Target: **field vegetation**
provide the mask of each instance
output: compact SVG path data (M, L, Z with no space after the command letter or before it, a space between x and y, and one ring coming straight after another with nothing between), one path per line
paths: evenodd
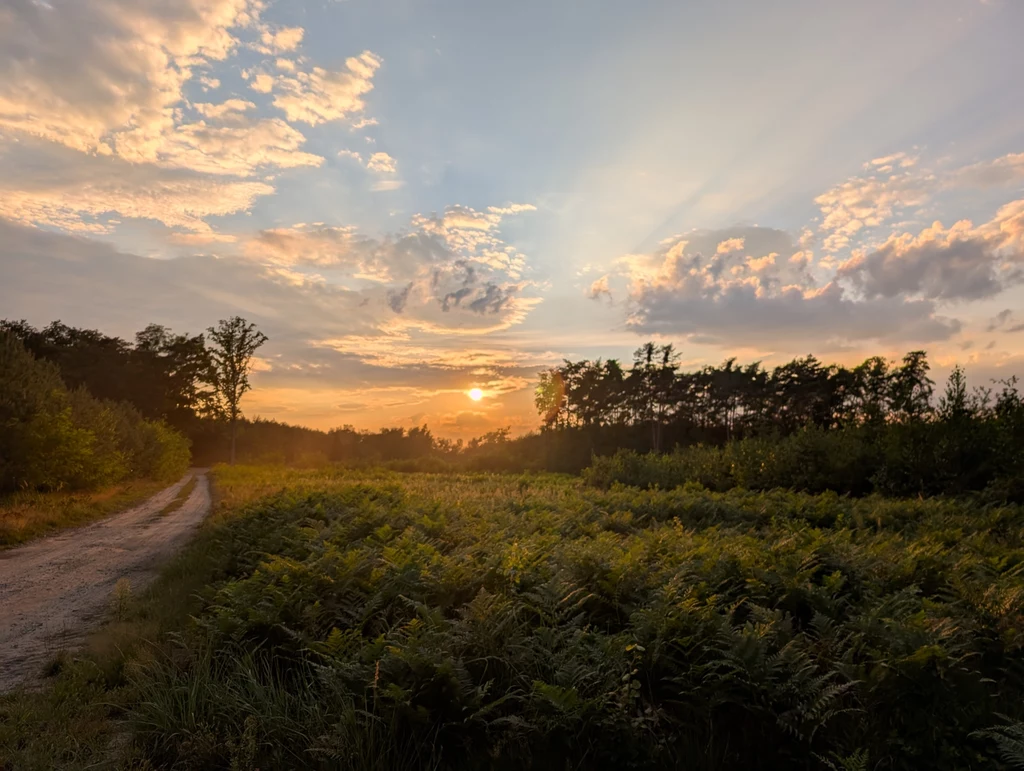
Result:
M63 757L149 768L424 768L949 769L1014 768L1013 737L1024 714L1021 647L1024 642L1024 509L955 499L908 500L784 492L710 491L694 483L671 489L599 488L567 476L397 474L371 470L220 467L215 472L218 507L199 538L127 617L102 634L93 657L65 665L46 701L9 698L0 709L0 747L42 765ZM87 714L95 739L69 745L58 736ZM42 721L52 728L30 742L23 736Z

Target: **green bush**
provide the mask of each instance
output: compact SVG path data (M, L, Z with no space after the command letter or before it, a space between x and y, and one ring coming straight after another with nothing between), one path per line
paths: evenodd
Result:
M141 428L145 439L144 448L138 457L137 470L140 476L161 480L171 480L180 477L188 468L191 461L188 440L178 432L171 429L161 422L144 421Z
M91 449L81 481L77 486L83 487L109 485L123 480L131 475L132 448L127 440L125 422L118 417L114 404L96 399L82 387L69 392L72 417L75 425L88 432L92 438Z
M644 454L623 450L611 456L594 456L590 467L583 472L584 479L594 486L607 488L615 483L648 488L672 488L692 481L717 492L739 487L758 490L782 488L815 493L829 490L845 494L863 495L875 492L896 496L959 494L984 491L990 500L1021 501L1020 485L1024 464L1019 452L1000 453L997 426L979 421L966 421L961 424L939 421L826 430L811 425L786 437L774 436L747 438L718 447L692 446L667 454Z
M180 434L159 423L145 420L137 410L126 404L98 400L82 388L70 391L64 386L55 365L37 360L8 332L0 333L0 491L19 489L49 490L94 488L137 477L167 479L178 476L187 469L189 462L188 442Z

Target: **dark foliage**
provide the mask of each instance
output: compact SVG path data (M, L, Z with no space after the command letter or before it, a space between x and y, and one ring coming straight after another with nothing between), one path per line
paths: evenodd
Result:
M0 491L23 490L85 489L136 478L168 479L183 473L189 464L188 444L184 437L158 420L148 420L130 404L97 398L81 386L69 391L53 363L37 360L14 335L0 329Z

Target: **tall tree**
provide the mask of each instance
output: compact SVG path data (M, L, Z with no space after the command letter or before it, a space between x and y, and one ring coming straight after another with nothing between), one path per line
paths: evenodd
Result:
M251 389L248 376L251 369L253 355L268 339L255 325L238 316L225 320L220 320L217 327L208 328L208 332L212 345L210 352L213 368L213 383L215 387L220 414L229 421L231 442L230 449L230 462L234 464L236 456L237 421L241 414L240 402L245 393Z

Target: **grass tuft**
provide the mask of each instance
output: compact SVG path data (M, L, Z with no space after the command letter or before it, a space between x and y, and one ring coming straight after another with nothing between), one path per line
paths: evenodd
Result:
M113 486L94 492L19 492L0 497L0 549L20 544L57 531L90 523L140 503L166 487L168 483L146 480L138 480Z

